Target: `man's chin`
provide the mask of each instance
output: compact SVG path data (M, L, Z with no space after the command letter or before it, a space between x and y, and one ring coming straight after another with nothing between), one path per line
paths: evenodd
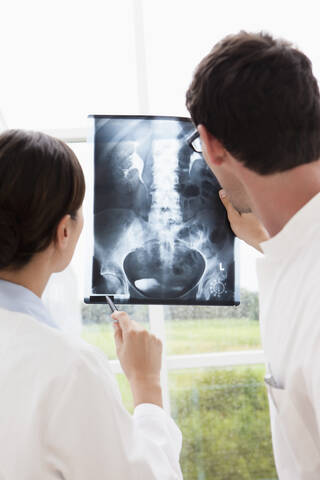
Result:
M244 213L252 213L252 212L251 208L247 207L241 207L240 209L236 208L237 209L239 213L243 214Z
M240 214L245 213L252 213L252 209L250 205L246 195L241 191L237 189L229 193L227 189L225 189L228 198L232 205Z
M240 214L245 213L252 213L252 210L248 205L239 203L240 202L233 202L231 198L230 200L233 206Z

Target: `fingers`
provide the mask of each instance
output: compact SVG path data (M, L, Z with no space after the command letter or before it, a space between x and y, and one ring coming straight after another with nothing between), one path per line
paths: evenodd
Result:
M139 331L143 330L142 326L135 321L131 319L127 313L122 311L114 311L111 316L114 321L113 325L115 329L115 342L119 344L123 342L131 332Z
M131 328L132 324L132 321L126 312L120 311L116 311L112 313L111 317L114 321L119 323L119 325L123 331L127 331Z
M114 331L114 336L117 352L122 345L124 341L124 336L125 338L130 330L130 325L131 321L129 317L125 312L120 311L116 311L112 313L111 317L114 321L113 325Z
M123 342L123 338L122 331L118 323L113 323L114 333L114 337L117 350L121 345Z

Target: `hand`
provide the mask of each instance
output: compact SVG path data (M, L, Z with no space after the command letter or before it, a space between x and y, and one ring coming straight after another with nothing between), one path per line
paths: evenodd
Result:
M135 406L141 403L153 403L162 407L162 396L160 384L160 376L162 352L162 344L159 339L141 327L138 323L134 321L124 312L115 312L110 316L119 323L114 323L116 349L121 365L130 384L134 399Z
M268 233L262 224L258 219L253 213L240 213L234 208L229 199L225 193L224 190L220 190L219 193L220 198L227 211L228 218L232 230L236 236L255 248L259 251L263 253L259 243L267 240L270 238Z

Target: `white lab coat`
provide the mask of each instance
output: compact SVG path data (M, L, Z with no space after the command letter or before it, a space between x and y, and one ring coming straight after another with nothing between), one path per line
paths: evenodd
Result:
M257 268L260 291L260 320L263 345L270 375L268 386L272 435L274 452L277 469L280 480L320 480L320 304L320 194L317 194L298 212L290 220L278 234L261 245L265 255L257 260Z
M26 314L0 309L0 478L7 480L49 480L53 479L78 480L174 480L182 478L179 462L179 455L181 447L181 433L172 419L159 407L149 404L139 405L132 416L123 408L117 386L104 355L83 341L69 337Z

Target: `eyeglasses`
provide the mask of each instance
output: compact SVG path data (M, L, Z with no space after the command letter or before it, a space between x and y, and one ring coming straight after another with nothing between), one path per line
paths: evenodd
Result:
M197 153L202 153L202 146L200 136L198 131L195 131L189 138L187 142L190 147Z

